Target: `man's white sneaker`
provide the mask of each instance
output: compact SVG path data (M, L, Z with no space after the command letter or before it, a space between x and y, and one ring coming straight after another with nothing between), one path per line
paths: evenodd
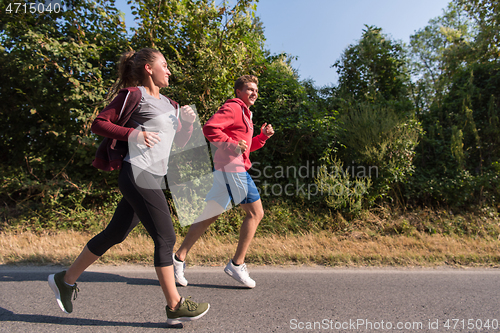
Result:
M226 274L227 274L236 280L249 288L254 288L256 285L255 281L249 277L249 276L246 265L244 263L238 266L235 266L232 261L231 259L228 264L226 266L224 270Z
M174 272L175 280L178 284L182 286L186 286L188 285L188 281L187 280L184 276L184 272L186 265L185 261L179 261L175 259L175 253L173 256L173 260Z

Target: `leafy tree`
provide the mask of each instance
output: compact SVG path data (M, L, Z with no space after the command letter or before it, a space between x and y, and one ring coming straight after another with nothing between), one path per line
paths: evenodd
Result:
M443 100L442 106L434 107L422 117L423 125L427 133L421 143L416 160L417 168L416 178L412 185L422 191L411 191L410 195L419 200L427 201L431 200L459 206L482 203L492 203L498 195L499 184L497 179L500 151L499 100L500 96L497 88L500 83L500 66L496 64L475 64L457 72L454 76L448 93Z
M255 16L256 4L252 1L241 0L231 7L225 2L216 6L214 1L136 1L134 7L139 23L134 35L128 40L122 15L116 9L113 1L100 0L92 1L77 0L69 2L71 8L60 13L5 15L1 16L0 51L1 80L0 99L5 120L0 127L0 134L4 144L1 149L10 158L2 161L2 198L5 202L32 205L34 209L44 208L35 213L66 214L92 196L98 195L102 201L112 197L108 188L92 189L92 183L110 180L110 184L115 184L116 176L100 172L90 166L99 138L89 132L90 125L96 114L105 106L107 94L116 77L116 64L120 54L127 50L149 46L157 48L164 53L174 74L172 88L165 92L182 103L196 103L202 120L207 119L228 98L233 97L233 81L240 75L260 72L263 59L263 36L261 23Z
M498 1L468 1L456 0L449 5L443 16L430 21L430 25L412 36L412 45L421 62L426 63L426 68L418 68L421 75L418 85L427 87L426 106L420 116L426 134L418 147L415 162L417 169L406 194L417 202L434 203L444 203L457 206L462 206L487 202L491 203L498 194L498 187L496 173L498 169L498 105L498 51L497 36L492 36L498 27Z
M340 59L334 64L339 75L339 83L331 99L339 113L338 126L335 136L337 143L337 156L345 167L366 170L373 167L377 171L375 176L366 172L357 177L373 177L369 197L369 205L375 199L390 195L394 198L401 198L399 191L399 184L406 182L413 171L414 151L422 128L413 116L413 107L410 97L410 75L406 50L401 43L388 39L379 28L367 26L357 44L351 45L346 49ZM331 161L331 151L325 150L326 162Z
M466 57L469 63L473 62L486 63L492 61L498 61L500 58L500 2L497 0L453 0L459 7L466 12L470 19L474 21L477 26L477 34L473 42L470 46L463 42L459 45L461 49L465 49ZM455 57L458 54L454 53Z
M1 176L3 180L2 199L7 200L26 200L34 196L48 205L58 201L71 190L86 196L80 181L88 185L93 180L98 182L97 172L90 167L96 142L89 129L93 117L102 109L107 91L115 78L115 62L118 56L126 47L125 28L121 17L111 1L73 1L71 7L59 13L19 13L15 15L2 15L0 37L0 82L0 102L3 118L0 128L0 138L2 142L2 153L9 157L1 161Z
M264 70L259 77L259 97L254 106L254 122L258 127L265 122L272 124L276 131L270 144L255 152L253 159L265 165L282 166L303 166L308 160L310 165L318 161L321 156L321 152L332 139L331 133L336 124L332 121L333 115L328 115L328 110L320 104L320 97L312 82L300 82L297 73L290 65L292 58L283 55L269 56Z
M472 23L466 16L464 11L459 8L455 3L451 2L444 11L443 15L430 20L428 25L422 29L418 30L414 35L410 36L411 62L412 73L414 77L413 94L414 101L417 113L428 111L432 103L440 103L451 82L449 73L450 65L446 56L448 50L455 42L458 39L468 43L473 40L473 33L474 27Z
M401 43L389 39L382 32L381 28L366 26L359 42L346 48L340 59L333 65L337 70L339 77L338 89L341 94L346 94L353 97L357 101L377 102L394 101L405 104L409 103L409 94L408 85L410 80L406 50ZM407 104L404 108L409 108Z
M225 100L234 96L233 83L239 76L247 74L259 74L264 57L263 48L264 37L261 24L255 17L256 3L252 0L239 0L232 8L225 0L218 6L213 0L198 0L158 1L140 0L133 3L133 12L141 22L131 41L133 47L137 49L144 47L154 47L160 50L165 56L173 74L168 94L180 102L188 104L196 104L202 121L207 120L222 104Z
M124 49L126 44L124 27L116 10L106 1L100 1L96 3L75 2L72 9L59 13L5 15L2 19L2 29L0 33L2 70L0 74L0 98L5 118L0 126L0 136L10 154L9 166L26 165L26 161L34 168L36 164L49 173L64 167L68 163L89 163L89 154L81 146L90 146L94 143L89 137L88 125L92 118L101 108L107 90L114 80L115 64L109 59L115 59L117 54ZM72 158L75 153L84 155Z

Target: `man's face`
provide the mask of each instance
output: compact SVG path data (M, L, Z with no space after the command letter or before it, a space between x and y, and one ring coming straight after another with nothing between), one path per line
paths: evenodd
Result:
M258 89L257 84L256 84L252 82L249 82L244 84L243 88L241 90L237 89L236 90L236 97L240 98L247 106L248 107L252 106L255 102L258 97Z

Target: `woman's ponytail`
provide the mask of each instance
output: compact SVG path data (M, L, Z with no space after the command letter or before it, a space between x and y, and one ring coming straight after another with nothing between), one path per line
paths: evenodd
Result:
M137 79L134 66L134 62L136 54L137 53L133 51L123 53L119 61L118 70L119 77L118 82L119 82L118 87L119 89L127 87L136 86L137 84Z
M128 87L136 86L142 82L144 78L144 67L146 63L152 65L156 59L157 54L161 53L157 50L149 48L144 48L137 52L131 51L123 53L120 58L118 66L118 79L112 87L108 95L108 101L114 98L120 89Z

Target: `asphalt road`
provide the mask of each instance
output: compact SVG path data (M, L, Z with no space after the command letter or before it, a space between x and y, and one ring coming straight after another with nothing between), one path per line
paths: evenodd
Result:
M165 301L152 267L132 266L94 266L82 275L79 281L80 292L74 304L74 312L68 316L60 310L47 283L47 274L59 271L58 267L24 267L0 266L0 332L236 332L463 332L500 332L500 269L358 269L249 267L250 274L257 282L256 289L244 289L223 272L223 267L190 267L185 274L191 284L187 287L179 287L181 295L190 296L196 301L210 301L211 309L202 319L176 327L168 327L165 322Z

